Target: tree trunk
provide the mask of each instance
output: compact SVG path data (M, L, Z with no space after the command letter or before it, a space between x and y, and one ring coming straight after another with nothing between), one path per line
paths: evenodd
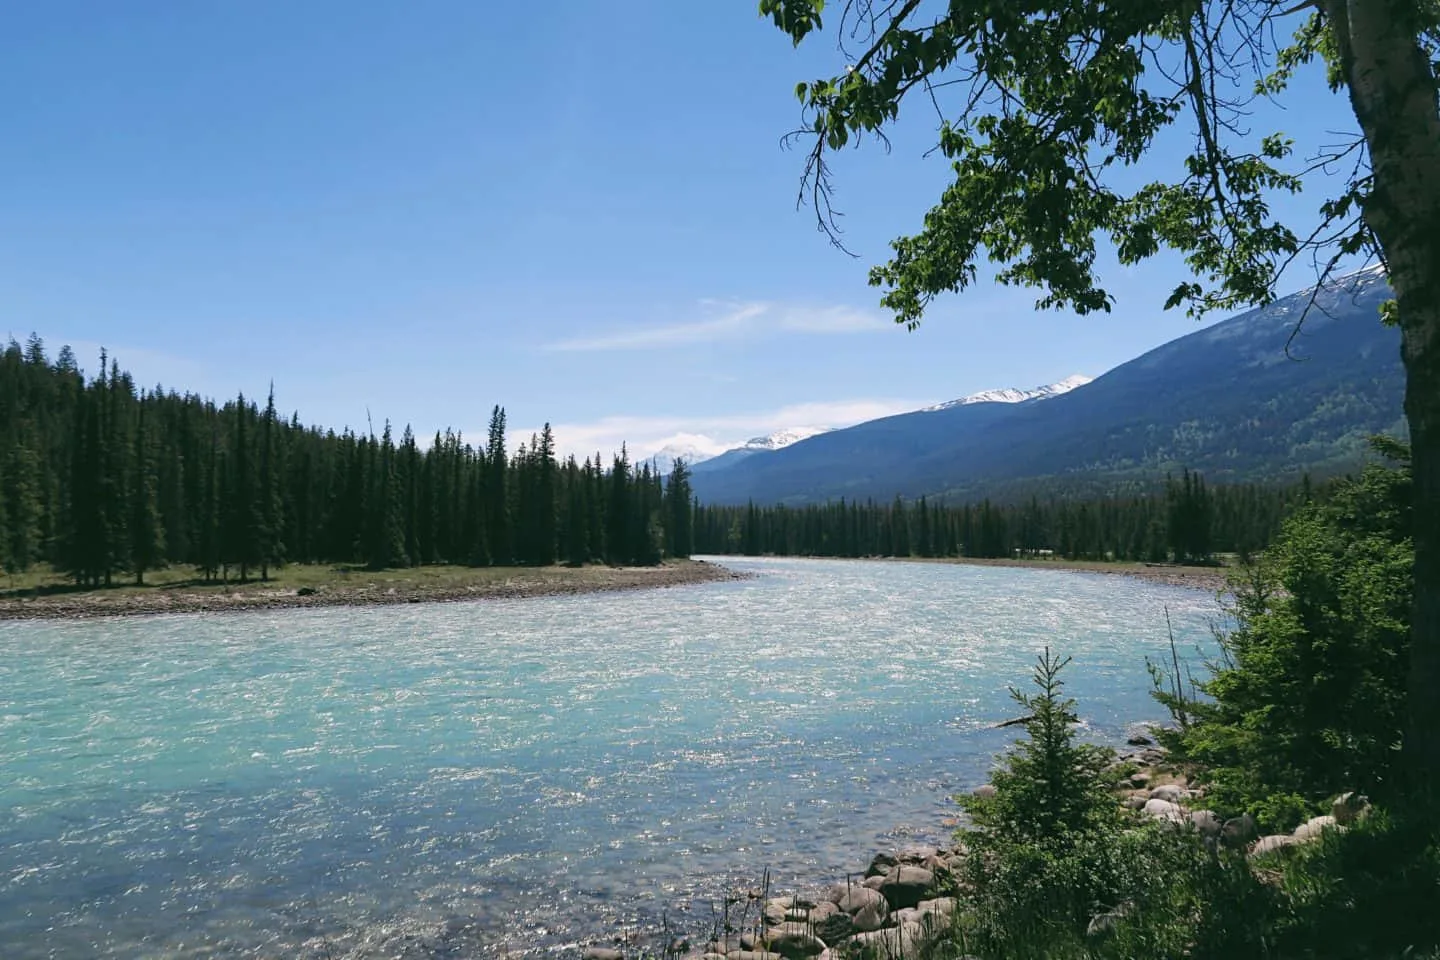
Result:
M1419 14L1414 0L1326 0L1325 13L1335 36L1353 108L1368 143L1374 180L1363 210L1366 221L1380 243L1398 305L1407 382L1405 408L1411 436L1414 485L1415 590L1407 703L1409 717L1403 755L1414 786L1429 795L1440 783L1440 232L1440 116L1435 75L1417 37Z

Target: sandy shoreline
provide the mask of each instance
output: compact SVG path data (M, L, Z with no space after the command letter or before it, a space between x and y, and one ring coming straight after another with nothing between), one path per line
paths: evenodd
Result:
M476 571L474 577L425 578L426 568L417 568L414 580L392 575L382 577L348 573L312 587L256 582L223 586L176 585L145 588L123 587L0 598L0 620L81 619L121 616L147 616L181 613L207 613L347 606L371 606L569 595L647 589L749 579L716 563L697 561L670 561L659 567L512 568Z

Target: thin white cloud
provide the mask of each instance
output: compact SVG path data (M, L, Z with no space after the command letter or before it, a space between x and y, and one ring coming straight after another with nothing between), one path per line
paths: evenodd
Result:
M551 424L560 456L574 455L580 459L598 452L607 459L625 444L632 460L645 459L667 446L693 448L712 455L732 448L755 436L764 436L782 429L809 427L840 428L875 419L922 408L932 401L912 399L867 398L787 405L773 410L715 416L608 416L595 421ZM516 430L516 437L530 437L530 429Z
M866 332L884 329L889 325L875 313L844 306L811 306L755 302L723 304L704 299L699 306L708 311L720 310L719 315L699 320L659 325L639 326L586 337L566 339L549 345L551 351L574 352L647 349L686 344L753 339L776 333L839 334Z

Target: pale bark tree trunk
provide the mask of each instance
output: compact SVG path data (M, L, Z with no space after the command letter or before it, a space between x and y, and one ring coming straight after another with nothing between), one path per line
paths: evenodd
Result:
M1437 83L1428 58L1417 40L1417 0L1325 0L1324 11L1337 39L1351 102L1369 146L1375 183L1363 215L1382 246L1398 305L1402 337L1402 356L1407 376L1405 406L1413 450L1415 581L1405 758L1418 787L1433 789L1440 785L1440 110L1437 106Z

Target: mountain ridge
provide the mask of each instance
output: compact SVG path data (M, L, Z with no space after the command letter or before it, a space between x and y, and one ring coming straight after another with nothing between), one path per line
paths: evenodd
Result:
M1215 482L1296 480L1303 471L1341 472L1362 460L1371 433L1404 431L1398 331L1378 323L1378 306L1391 295L1383 275L1370 270L1316 290L1304 290L1160 345L1090 381L1040 401L955 403L860 424L696 476L696 493L703 501L717 503L769 502L800 503L845 497L941 496L949 498L1016 495L1023 488L1104 489L1126 484L1151 484L1184 467L1202 470Z

